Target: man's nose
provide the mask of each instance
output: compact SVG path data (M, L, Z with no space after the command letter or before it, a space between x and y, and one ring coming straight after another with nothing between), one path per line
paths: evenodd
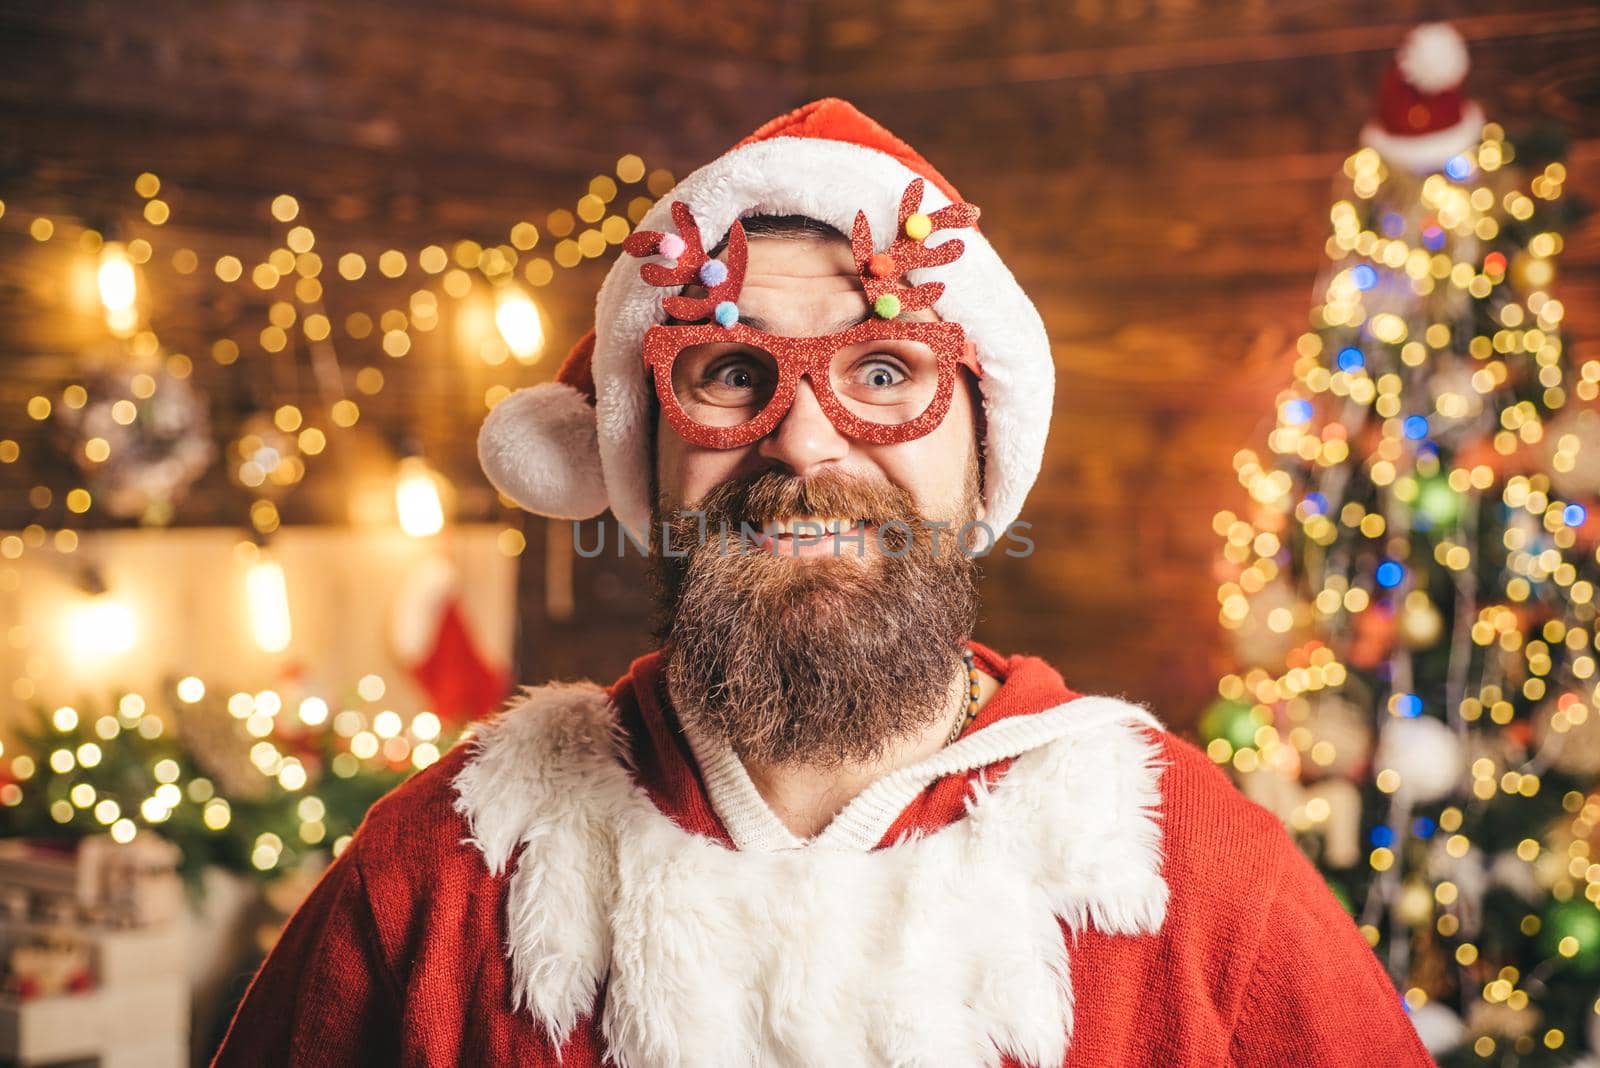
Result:
M758 452L762 457L783 464L796 476L807 476L826 463L843 458L850 449L849 439L840 433L829 420L807 378L803 377L799 382L792 405L778 425L759 442Z

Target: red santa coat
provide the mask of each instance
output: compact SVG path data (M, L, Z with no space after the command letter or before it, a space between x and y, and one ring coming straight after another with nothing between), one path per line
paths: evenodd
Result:
M241 1003L214 1065L601 1065L711 1064L1430 1065L1396 993L1359 933L1273 816L1244 799L1206 758L1127 701L1076 694L1038 657L1004 657L974 642L980 664L1003 683L959 742L872 785L809 844L793 839L761 801L735 757L713 740L685 735L667 705L659 655L642 656L613 687L544 686L379 802L287 926Z

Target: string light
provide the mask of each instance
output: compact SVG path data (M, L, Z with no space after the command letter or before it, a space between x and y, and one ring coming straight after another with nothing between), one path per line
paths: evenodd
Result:
M292 636L291 618L284 570L276 560L263 556L249 566L246 577L246 591L251 631L258 648L267 653L281 653L289 646Z
M439 489L440 476L419 456L410 456L401 461L395 488L395 502L399 523L406 534L415 538L425 538L438 534L444 526L444 511Z

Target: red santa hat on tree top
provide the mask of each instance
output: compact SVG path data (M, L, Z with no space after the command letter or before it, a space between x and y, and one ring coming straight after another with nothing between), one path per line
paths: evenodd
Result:
M1362 130L1361 143L1376 150L1388 162L1418 173L1440 170L1451 157L1477 145L1485 121L1480 106L1462 96L1462 86L1471 64L1465 42L1452 26L1443 22L1418 25L1408 34L1386 72L1379 91L1375 118Z
M653 444L650 439L653 387L642 365L642 341L649 327L664 322L663 290L641 278L639 259L625 254L613 265L597 296L595 327L572 350L552 382L517 391L494 408L479 433L479 458L493 485L532 513L581 520L609 508L641 540L649 527ZM910 181L924 179L921 212L930 214L961 199L957 190L916 151L845 100L826 97L769 121L726 153L690 174L651 207L637 229L675 234L670 205L679 200L689 207L707 249L714 246L743 214L797 214L815 218L849 235L858 210L866 214L872 235L897 236L901 202ZM1053 404L1054 368L1047 332L1035 307L977 227L962 227L963 252L952 263L909 270L911 284L939 280L945 285L933 308L945 320L959 323L978 351L986 429L984 444L986 522L997 533L1016 518L1040 467ZM931 247L938 230L923 239Z

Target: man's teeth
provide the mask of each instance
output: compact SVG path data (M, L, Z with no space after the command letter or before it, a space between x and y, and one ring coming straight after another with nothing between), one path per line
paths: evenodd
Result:
M816 537L825 534L837 534L854 528L860 521L852 518L798 515L768 522L763 528L763 533L770 537L783 535Z

